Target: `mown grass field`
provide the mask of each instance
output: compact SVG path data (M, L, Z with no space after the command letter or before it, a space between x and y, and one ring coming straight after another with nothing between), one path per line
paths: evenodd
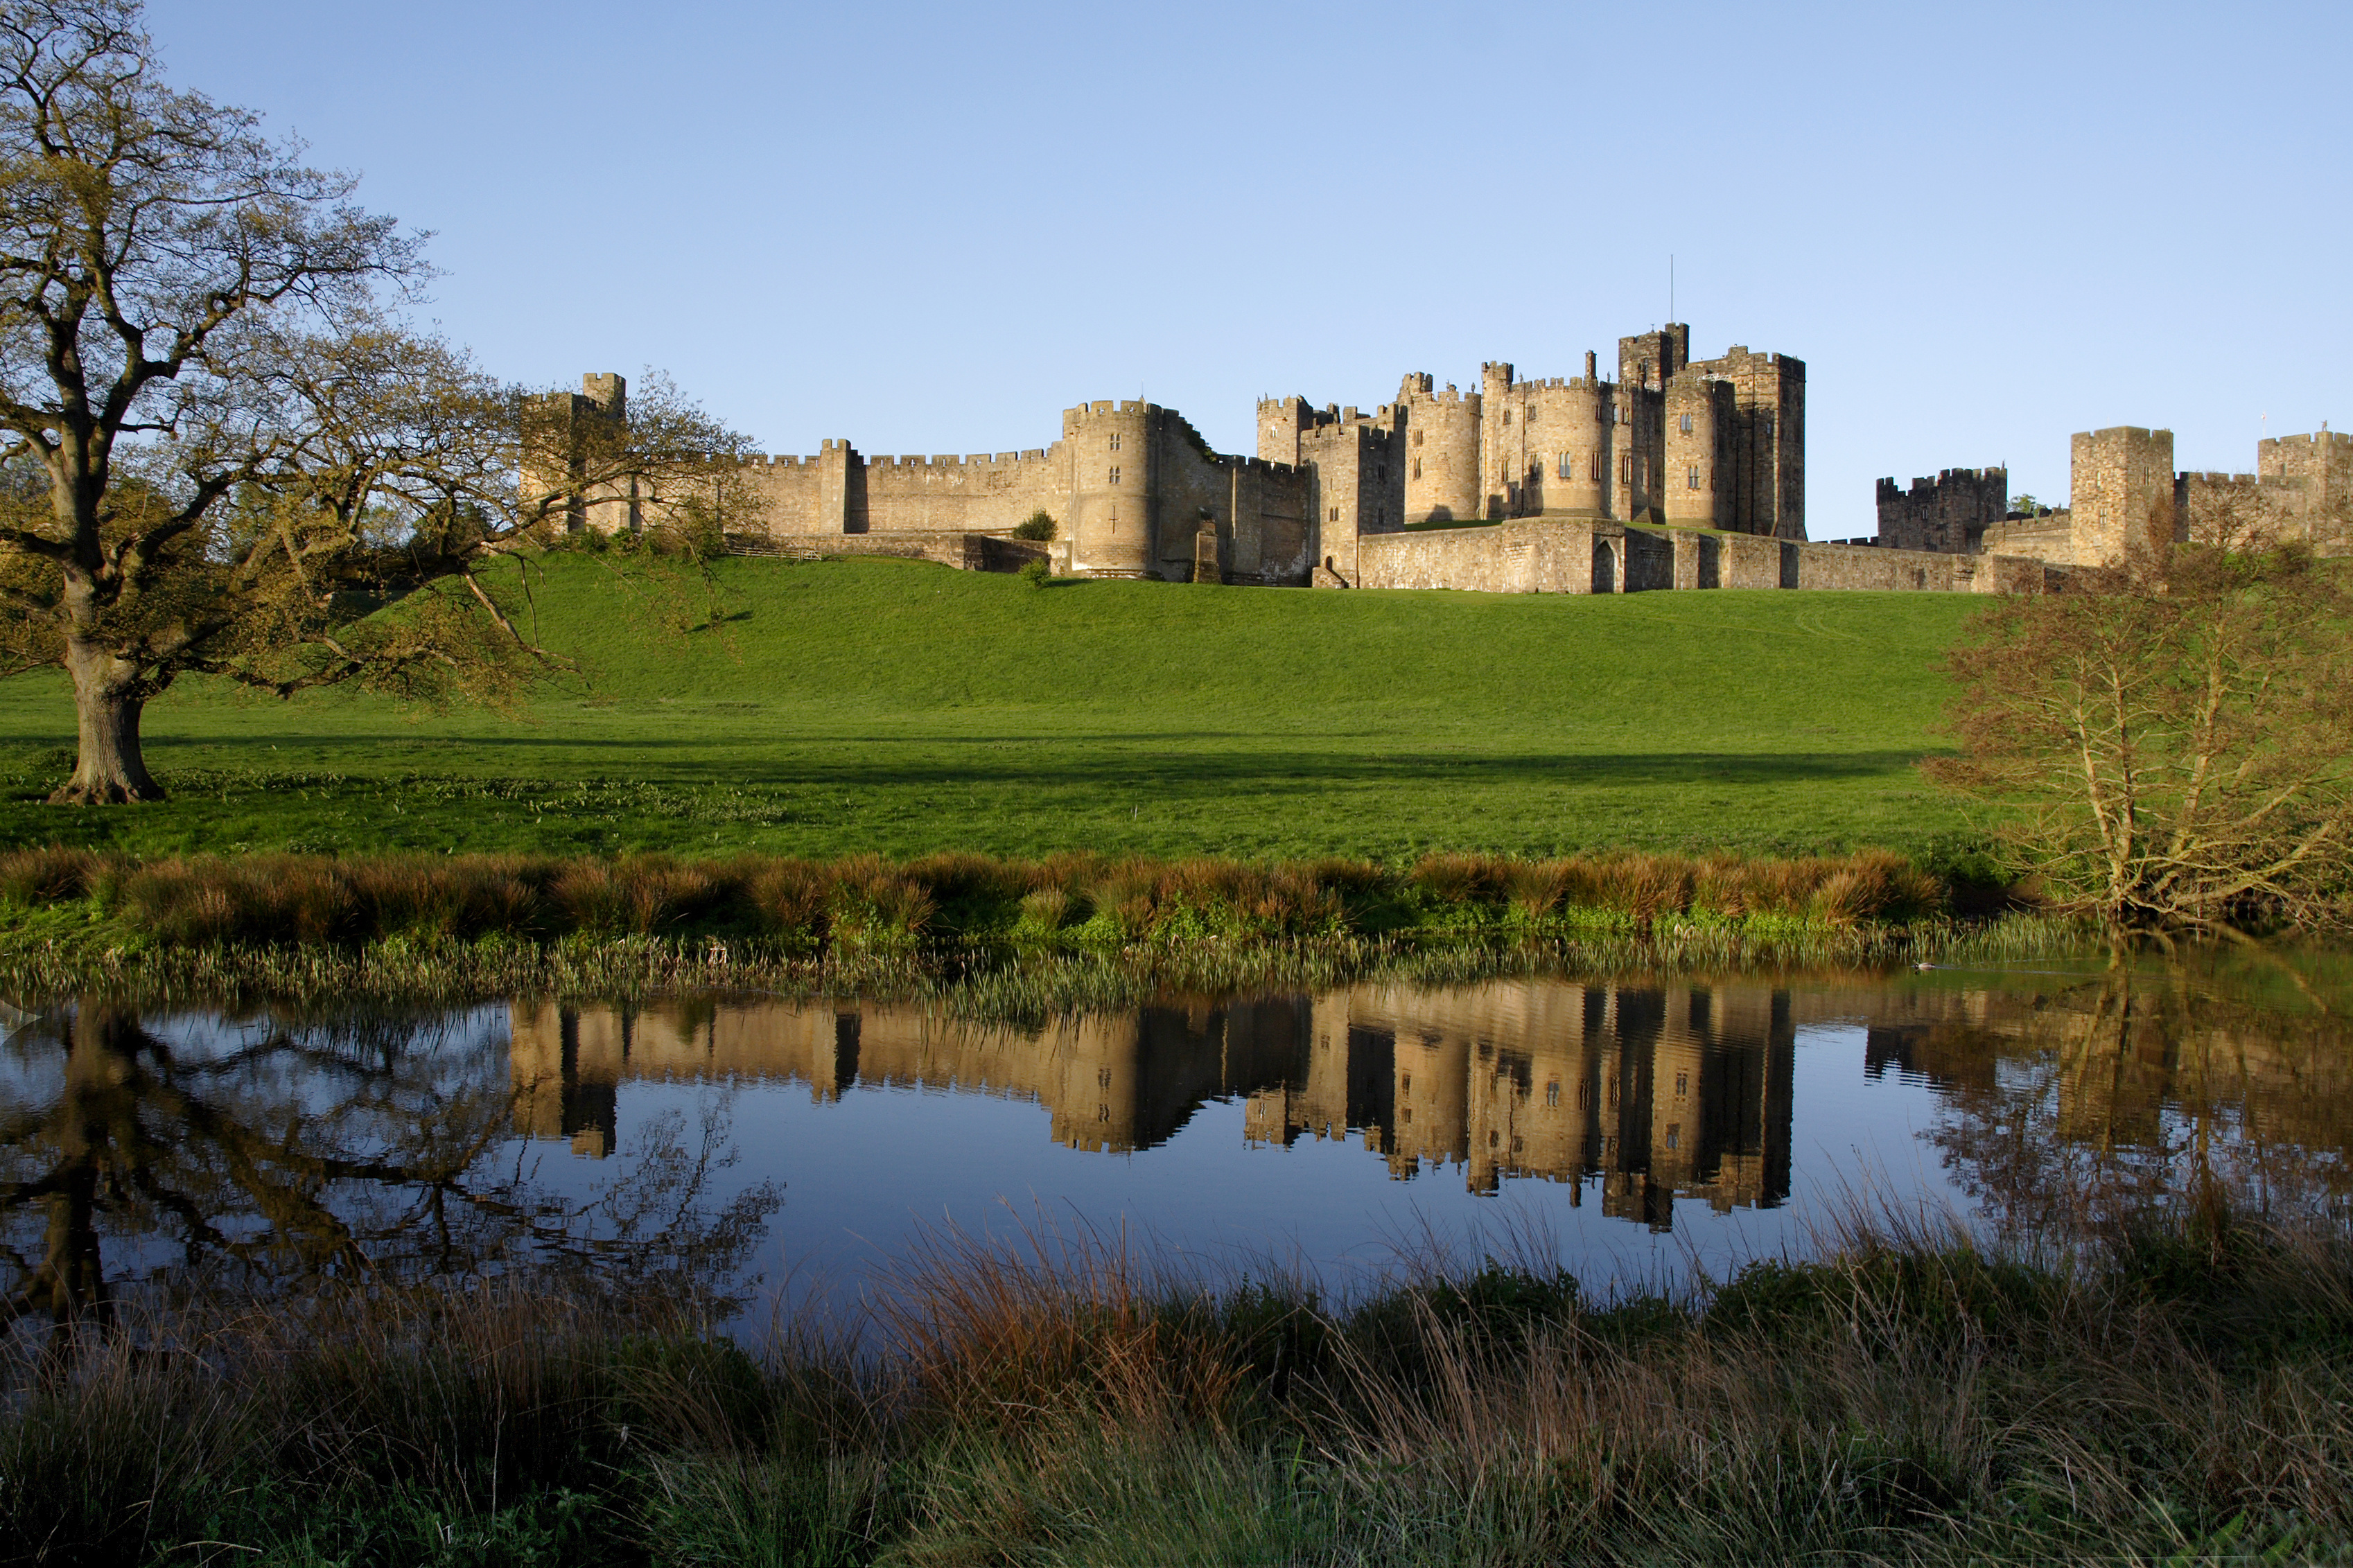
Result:
M1964 812L1916 773L1947 695L1938 661L1979 605L1967 595L1728 592L1585 598L1430 593L1315 593L1139 583L1030 584L908 562L725 560L716 564L717 615L682 630L592 556L555 555L534 595L543 639L582 663L510 716L477 709L422 711L337 692L281 703L188 681L148 710L148 763L175 798L135 809L65 810L38 803L69 766L74 715L60 675L0 682L0 847L58 841L156 853L254 849L841 854L965 849L1031 856L1060 850L1396 859L1436 849L1552 855L1606 848L1801 853L1879 846L1917 855L1969 832Z

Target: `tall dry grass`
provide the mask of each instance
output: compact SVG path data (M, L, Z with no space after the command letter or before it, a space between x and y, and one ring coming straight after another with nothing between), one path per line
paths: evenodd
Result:
M2267 1221L2210 1204L2082 1233L2029 1255L1990 1252L1951 1227L1852 1225L1815 1260L1759 1262L1704 1296L1589 1300L1540 1258L1456 1267L1438 1258L1354 1301L1330 1302L1297 1279L1212 1285L1155 1273L1116 1237L937 1232L886 1280L862 1337L788 1330L746 1354L666 1303L580 1304L524 1281L239 1311L126 1312L120 1332L82 1338L70 1358L19 1346L0 1430L0 1562L169 1561L181 1542L229 1541L286 1560L444 1561L462 1535L479 1561L712 1563L1230 1562L2333 1561L2353 1552L2353 1248L2341 1218Z

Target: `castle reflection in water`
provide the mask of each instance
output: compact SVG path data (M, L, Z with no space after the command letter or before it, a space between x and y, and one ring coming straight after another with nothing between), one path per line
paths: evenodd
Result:
M1472 1191L1491 1194L1509 1176L1598 1186L1605 1213L1665 1228L1676 1196L1704 1199L1718 1209L1778 1205L1789 1194L1793 1025L1788 991L1741 985L1618 986L1524 981L1434 992L1372 984L1312 996L1169 1005L1058 1021L1036 1032L962 1021L912 1006L694 1002L642 1008L515 1004L511 1023L518 1127L529 1135L569 1138L576 1152L601 1157L614 1147L617 1088L624 1080L804 1080L821 1101L859 1085L946 1089L1032 1099L1050 1112L1052 1138L1078 1149L1112 1152L1147 1149L1170 1138L1207 1100L1242 1098L1247 1142L1289 1144L1302 1137L1358 1141L1400 1178L1443 1165L1461 1166Z

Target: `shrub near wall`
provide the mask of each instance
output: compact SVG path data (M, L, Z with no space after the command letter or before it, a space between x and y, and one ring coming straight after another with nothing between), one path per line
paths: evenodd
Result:
M1543 860L1437 854L1402 869L1344 859L1267 864L1213 858L1166 861L1071 854L1031 862L951 853L899 864L871 855L825 862L759 857L686 862L658 855L557 860L512 856L348 859L288 855L136 860L79 850L47 847L0 855L0 897L23 909L82 903L141 936L165 943L353 944L396 939L429 945L502 936L535 942L641 936L764 939L791 951L893 951L970 942L1112 947L1212 940L1279 942L1423 931L1525 932L1593 925L1645 932L1662 921L1774 922L1827 928L1903 925L1944 914L1949 895L1942 880L1888 853L1770 861L1635 854Z

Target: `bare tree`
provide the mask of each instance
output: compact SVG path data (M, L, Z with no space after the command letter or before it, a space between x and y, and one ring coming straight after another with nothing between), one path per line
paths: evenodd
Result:
M2286 924L2337 926L2353 913L2353 612L2341 575L2304 544L2245 533L2137 552L2090 593L2006 599L1989 609L1950 664L1962 687L1952 715L1962 754L1928 763L1930 773L2003 806L2005 830L2020 858L2061 907L2100 916L2113 930L2238 935Z
M211 673L280 694L354 679L408 693L497 695L543 654L480 574L579 523L585 497L627 496L663 528L726 510L742 442L671 394L643 399L632 416L575 417L569 399L528 396L481 374L459 353L385 316L427 275L416 238L350 204L351 180L305 166L299 147L264 139L252 114L164 84L134 0L0 0L0 643L18 668L58 664L72 675L79 729L77 770L53 801L92 804L159 798L139 745L143 707L185 672Z

